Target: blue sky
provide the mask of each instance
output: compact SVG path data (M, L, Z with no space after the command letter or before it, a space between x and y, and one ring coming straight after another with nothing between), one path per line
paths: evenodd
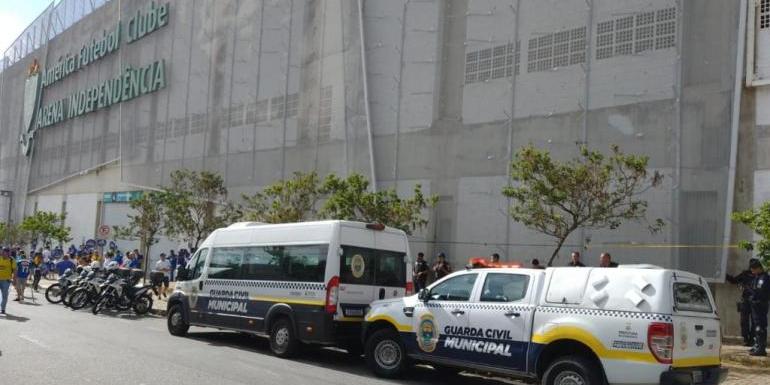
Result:
M7 48L20 34L47 6L51 4L52 0L0 0L0 52L4 52Z

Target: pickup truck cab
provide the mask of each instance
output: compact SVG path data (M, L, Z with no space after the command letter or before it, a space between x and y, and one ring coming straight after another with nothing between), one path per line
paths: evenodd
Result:
M722 381L727 371L720 366L721 338L719 320L712 296L704 279L692 273L639 265L616 268L565 267L542 270L512 268L492 269L471 269L454 273L434 283L414 296L373 302L365 319L363 335L367 365L378 375L386 377L398 376L413 362L428 363L439 369L467 369L504 374L549 385L648 384L715 384Z

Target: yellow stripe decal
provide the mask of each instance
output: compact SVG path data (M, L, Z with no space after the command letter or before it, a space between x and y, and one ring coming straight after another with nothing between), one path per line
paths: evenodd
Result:
M401 324L391 317L387 315L377 315L375 316L366 318L366 322L386 321L393 325L398 331L403 332L411 332L413 328L409 325Z
M633 352L620 350L608 349L595 337L586 331L577 327L567 326L560 326L553 328L542 334L535 334L532 339L533 343L544 344L548 344L557 340L568 339L580 342L590 347L599 358L608 359L634 361L649 363L658 363L649 351L641 352Z
M316 300L296 298L269 297L265 296L254 296L249 298L251 299L249 300L256 301L270 302L294 304L324 306L326 301L322 300Z
M694 367L703 366L717 366L721 364L720 356L707 356L705 357L679 358L681 359L674 358L672 367L676 368Z

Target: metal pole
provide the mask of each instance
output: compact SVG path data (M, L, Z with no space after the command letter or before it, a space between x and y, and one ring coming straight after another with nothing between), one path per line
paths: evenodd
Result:
M363 89L365 113L368 141L370 161L371 183L372 191L377 192L377 181L374 160L375 162L373 142L373 136L371 124L370 111L368 92L367 70L364 26L363 15L363 0L358 0L358 10L360 39Z

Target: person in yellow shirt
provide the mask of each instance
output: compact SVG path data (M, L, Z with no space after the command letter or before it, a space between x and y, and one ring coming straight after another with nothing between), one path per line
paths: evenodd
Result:
M0 314L5 314L7 302L8 302L9 290L15 274L16 268L16 262L10 255L10 250L6 247L0 251L0 295L2 299L0 303Z

